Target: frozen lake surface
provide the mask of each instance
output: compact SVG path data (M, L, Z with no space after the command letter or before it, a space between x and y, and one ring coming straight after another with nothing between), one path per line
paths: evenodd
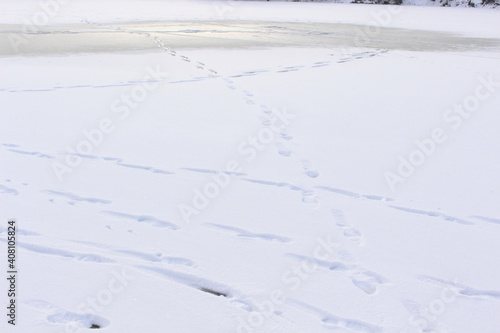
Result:
M84 332L93 327L108 332L247 333L251 332L470 333L496 333L500 323L500 270L498 266L500 225L499 158L500 52L498 11L407 7L382 26L371 24L373 15L392 7L324 4L201 2L146 1L141 6L131 1L73 2L34 34L25 34L21 19L35 14L28 3L0 1L0 148L1 260L6 263L7 219L16 219L18 227L18 321L15 328L1 320L2 332Z

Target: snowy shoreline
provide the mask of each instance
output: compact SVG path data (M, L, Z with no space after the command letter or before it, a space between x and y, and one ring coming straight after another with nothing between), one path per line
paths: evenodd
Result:
M93 24L158 21L226 20L249 21L297 22L352 24L377 27L448 32L478 37L500 37L498 26L500 11L481 8L446 8L379 5L297 2L274 2L218 1L214 0L202 1L167 1L151 0L142 2L140 7L132 0L109 0L105 1L91 0L87 1L75 0L69 2L58 0L54 6L42 6L35 0L29 0L13 3L9 0L0 0L0 24L13 24L24 25L27 30L39 28L49 25L84 24L89 22Z

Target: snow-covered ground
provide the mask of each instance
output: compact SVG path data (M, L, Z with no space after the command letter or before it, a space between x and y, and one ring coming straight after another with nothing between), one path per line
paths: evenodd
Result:
M106 332L246 333L250 332L497 333L500 326L500 242L499 111L500 98L500 12L486 9L404 7L276 2L70 1L42 8L36 1L0 1L0 134L1 270L7 275L7 220L15 218L18 229L16 327L7 323L8 282L1 282L2 332L86 332L92 326Z

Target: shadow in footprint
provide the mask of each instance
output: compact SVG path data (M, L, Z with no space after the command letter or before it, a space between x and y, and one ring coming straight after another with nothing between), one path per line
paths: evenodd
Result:
M85 328L98 329L107 327L110 325L110 321L100 316L89 313L77 313L69 311L45 301L39 300L27 301L27 305L40 311L45 313L47 315L46 319L49 323L57 325L64 325L66 329L75 332Z
M202 288L198 289L201 291L218 296L228 297L229 295L226 293L222 292L207 288L202 287Z

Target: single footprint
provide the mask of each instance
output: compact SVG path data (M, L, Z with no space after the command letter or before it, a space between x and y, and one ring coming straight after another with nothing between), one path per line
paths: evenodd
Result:
M336 225L341 227L345 227L349 226L349 225L346 220L345 216L342 211L334 209L333 210L332 208L331 213L334 217Z
M277 141L276 146L278 150L278 154L285 157L289 157L292 155L292 151L286 147L283 143L278 142Z
M350 264L354 264L356 261L356 260L352 253L344 249L340 249L338 252L338 257L343 261Z
M265 115L259 116L259 120L260 120L262 125L265 126L270 126L272 123L273 119L274 118L267 114Z
M273 113L271 109L272 108L270 108L265 105L259 105L259 107L264 114L271 114Z
M27 302L27 305L36 309L46 314L46 320L50 323L56 325L64 325L68 332L71 328L71 333L81 329L97 329L106 327L110 325L109 320L91 313L79 313L71 312L42 300L33 300Z
M311 190L302 190L302 202L308 204L318 204L319 202L317 198L317 196L315 192Z
M375 294L378 290L379 285L388 283L388 280L376 273L368 271L360 271L362 272L357 272L351 275L351 280L355 286L364 292L370 295Z
M319 176L319 172L314 168L313 167L311 162L307 160L302 160L302 165L305 173L308 177L312 178L316 178Z
M358 243L360 242L362 238L361 234L357 229L350 227L345 227L347 228L343 228L343 235L347 238L354 242Z
M285 131L287 130L282 130L280 133L281 138L287 141L289 141L293 139L294 138Z
M359 244L362 240L362 236L361 232L356 229L349 224L346 219L344 213L338 210L332 209L331 212L335 219L335 221L336 225L340 227L342 229L344 237L354 242Z

